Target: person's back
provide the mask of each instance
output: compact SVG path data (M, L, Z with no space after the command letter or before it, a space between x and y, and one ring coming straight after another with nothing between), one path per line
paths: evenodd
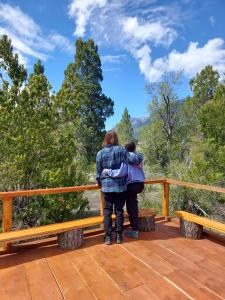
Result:
M118 137L115 131L110 131L106 133L103 143L103 149L98 152L96 158L96 179L104 194L104 218L105 240L105 244L110 245L112 242L112 214L114 209L116 216L116 242L121 244L122 240L123 220L123 207L125 203L124 191L126 190L126 178L118 178L102 177L101 175L104 168L110 168L115 169L120 167L123 162L128 163L134 163L139 164L142 160L142 156L138 155L132 157L129 153L124 147L118 146Z
M114 179L126 178L127 187L126 196L126 204L130 222L132 229L125 232L128 237L137 238L139 237L138 228L138 203L137 194L142 192L144 188L144 182L145 178L143 168L143 163L136 165L132 165L128 163L122 163L119 169L104 169L103 174L110 176ZM135 152L136 146L133 141L130 141L125 144L126 149L129 151L130 157L137 155Z
M97 168L96 177L101 179L102 192L122 192L126 190L126 178L124 177L117 178L107 177L102 177L101 174L103 169L113 169L111 170L119 169L121 165L121 163L127 160L127 152L125 148L117 145L108 144L110 145L105 145L103 149L100 150L97 154L97 159L96 157L97 164Z
M144 182L145 178L145 177L143 169L143 163L142 163L138 165L127 164L127 180L126 178L127 185L131 183L138 182ZM131 152L130 151L130 155L134 154L135 156L135 153Z

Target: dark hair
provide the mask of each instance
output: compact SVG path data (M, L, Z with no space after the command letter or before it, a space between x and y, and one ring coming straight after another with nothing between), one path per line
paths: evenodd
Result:
M127 141L125 144L125 148L130 152L134 152L136 148L136 145L134 141Z
M104 146L110 144L114 145L118 145L119 144L118 140L118 136L116 132L117 131L111 130L107 132L106 132L103 142L102 146L103 145Z

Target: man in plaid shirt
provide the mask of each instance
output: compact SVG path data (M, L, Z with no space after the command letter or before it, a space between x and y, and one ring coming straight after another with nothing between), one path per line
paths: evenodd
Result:
M123 207L125 203L125 192L127 188L126 185L126 177L118 178L111 178L107 176L101 176L103 169L119 169L122 162L129 164L139 164L143 159L141 154L132 155L123 147L118 145L118 137L115 131L112 130L106 133L105 138L103 144L103 149L97 153L96 162L96 179L104 195L105 204L104 209L104 218L105 240L105 244L110 245L112 242L112 219L113 207L116 215L116 243L122 243L123 215Z

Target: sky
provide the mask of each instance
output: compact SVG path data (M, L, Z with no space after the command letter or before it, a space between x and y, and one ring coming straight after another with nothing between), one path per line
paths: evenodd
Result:
M69 63L74 61L75 42L78 37L85 39L93 38L98 47L102 63L103 77L102 88L104 93L114 101L114 115L106 120L106 129L113 128L120 119L125 107L127 107L131 117L144 117L149 115L148 106L151 99L146 90L148 84L159 82L162 78L164 72L183 71L182 83L177 89L178 98L183 98L191 94L188 83L193 76L209 63L222 75L225 70L225 0L69 0L22 0L0 1L0 34L7 34L12 41L14 51L18 53L20 61L31 72L36 59L41 59L45 67L45 72L52 86L53 91L57 92L60 88L64 78L64 71Z

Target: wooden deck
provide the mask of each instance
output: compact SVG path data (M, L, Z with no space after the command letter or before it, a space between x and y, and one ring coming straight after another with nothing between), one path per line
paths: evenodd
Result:
M211 237L207 237L198 241L189 240L179 237L177 225L173 222L157 222L156 232L142 233L139 240L126 239L123 244L107 246L102 244L102 235L87 238L82 249L71 251L63 251L58 249L56 245L51 245L44 247L32 249L22 249L17 253L0 256L0 300L20 300L27 299L38 300L45 299L54 300L63 299L80 300L97 299L174 299L198 299L202 300L213 299L225 299L225 243Z

